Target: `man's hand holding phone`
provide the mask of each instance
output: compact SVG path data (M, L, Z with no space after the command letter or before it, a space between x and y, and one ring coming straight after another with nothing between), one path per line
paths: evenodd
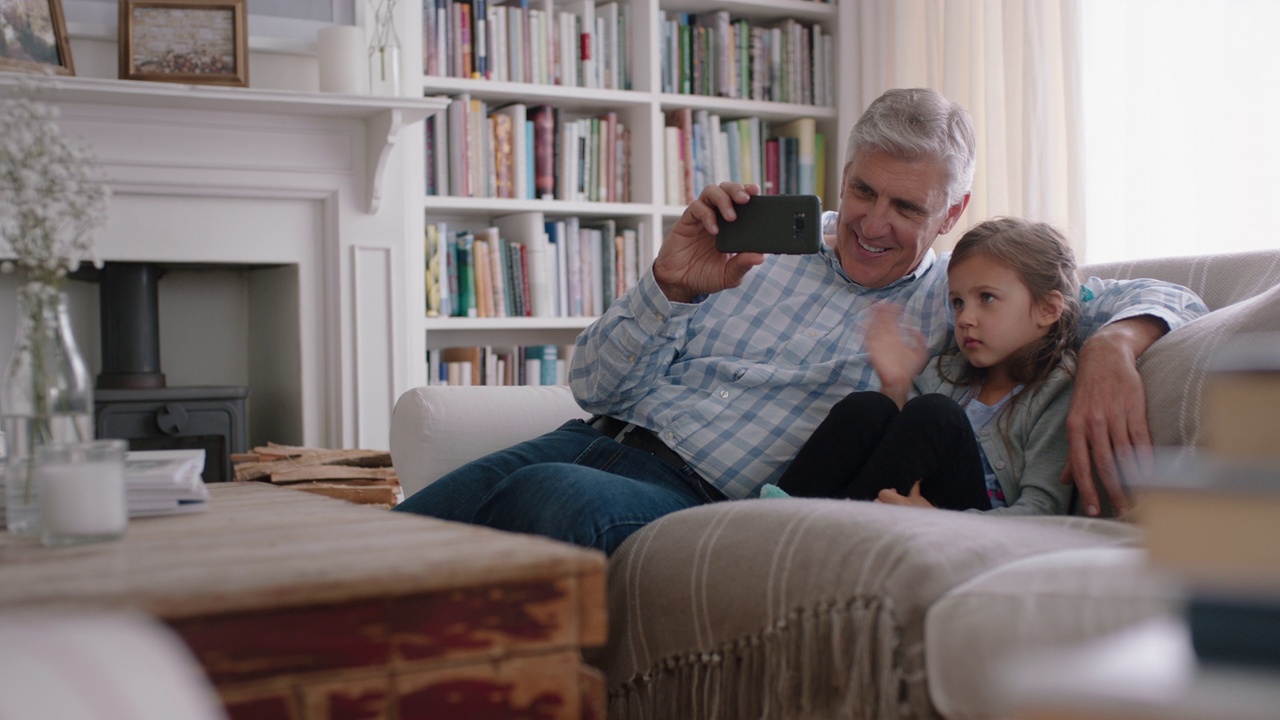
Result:
M654 278L669 300L676 302L690 302L699 296L738 286L749 270L764 261L763 252L747 250L724 252L717 248L717 237L745 211L754 203L779 196L762 196L758 185L724 182L717 185L708 185L682 215L666 236L653 266ZM813 213L812 232L820 240L820 214L810 204L808 211ZM783 216L789 238L795 222L794 214Z
M715 236L720 232L719 220L722 216L730 220L737 217L736 208L760 194L758 185L725 182L718 185L708 185L694 202L690 204L666 236L653 265L655 279L667 298L673 302L691 302L698 297L739 285L749 269L764 262L764 255L759 253L725 254L716 249Z
M821 201L816 195L757 195L745 204L736 207L736 219L731 221L721 218L719 223L720 231L716 237L716 247L722 252L754 252L784 254L810 254L818 252L821 241Z

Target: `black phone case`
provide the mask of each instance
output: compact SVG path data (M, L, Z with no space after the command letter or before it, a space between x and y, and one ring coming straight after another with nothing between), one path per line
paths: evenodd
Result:
M821 241L821 201L816 195L755 195L747 203L734 206L738 217L732 222L726 222L717 209L719 232L716 237L716 248L722 252L754 252L784 254L809 254L818 252Z

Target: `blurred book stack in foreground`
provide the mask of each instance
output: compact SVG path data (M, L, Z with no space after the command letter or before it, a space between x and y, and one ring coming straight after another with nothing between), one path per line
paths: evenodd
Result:
M1250 667L1275 673L1280 684L1280 334L1259 334L1239 337L1221 348L1205 391L1205 447L1196 455L1158 458L1155 468L1135 482L1136 514L1144 530L1151 564L1174 575L1185 587L1188 626L1198 661L1206 664Z

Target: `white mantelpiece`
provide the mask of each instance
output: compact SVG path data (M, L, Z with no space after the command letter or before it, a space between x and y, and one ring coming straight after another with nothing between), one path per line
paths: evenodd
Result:
M252 392L250 430L258 420L313 446L386 448L390 412L396 396L421 374L409 339L423 310L405 263L407 242L421 242L421 213L411 202L419 194L403 155L421 148L421 142L402 142L409 132L420 132L418 122L447 103L434 99L355 96L60 77L44 97L60 107L62 131L85 139L113 188L109 224L95 246L102 260L262 268L247 281L247 312L252 338L246 372ZM19 76L0 72L0 97L11 92ZM219 347L194 348L188 355L219 352ZM197 317L189 343L200 343Z

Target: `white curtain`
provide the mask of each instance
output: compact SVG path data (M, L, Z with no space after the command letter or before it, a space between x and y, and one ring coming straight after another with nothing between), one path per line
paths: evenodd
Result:
M1280 197L1280 28L1280 2L1273 0L1087 0L1083 4L1085 145L1088 260L1096 262L1276 248L1280 243L1271 215Z
M850 71L840 77L853 90L842 95L842 139L866 105L885 90L894 87L931 87L963 106L972 114L977 135L978 157L971 202L957 229L937 242L936 249L950 248L967 227L997 215L1016 215L1055 224L1077 243L1084 226L1081 167L1077 151L1081 133L1079 0L841 0L842 38L851 38L854 46L842 52L842 66ZM843 141L837 156L843 158Z

